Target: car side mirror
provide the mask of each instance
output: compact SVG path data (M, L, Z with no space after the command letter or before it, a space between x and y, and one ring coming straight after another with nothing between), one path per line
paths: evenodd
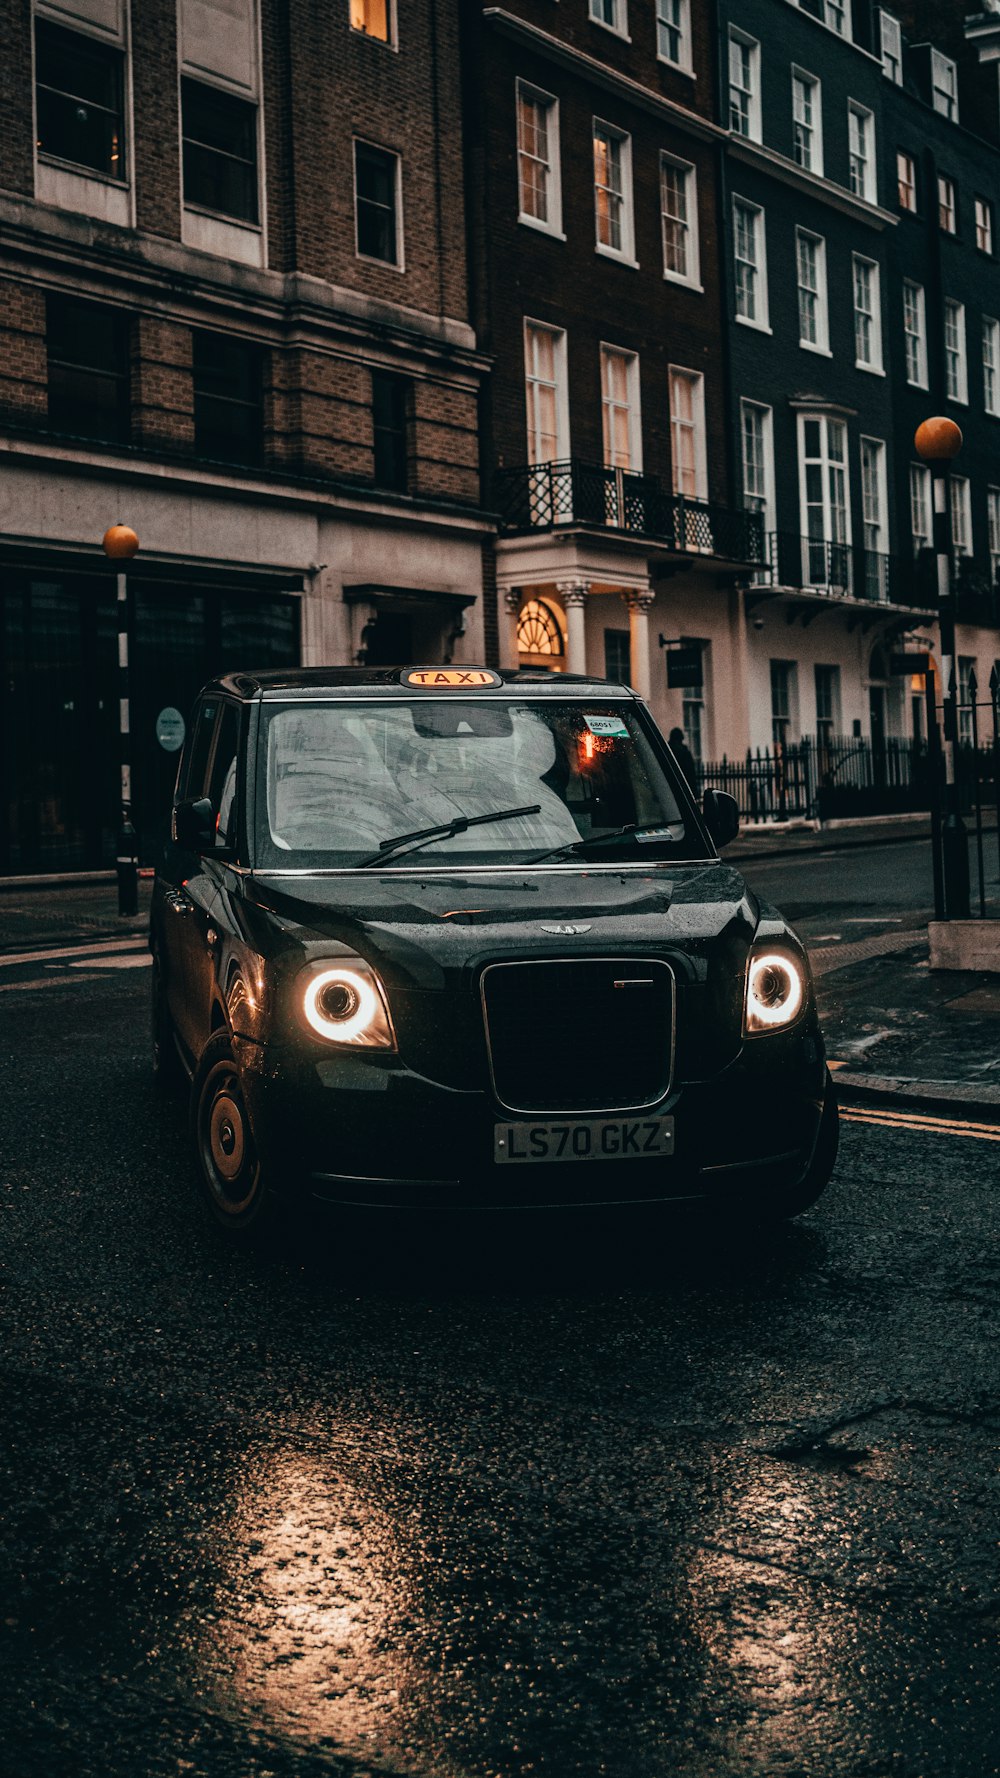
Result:
M717 848L721 849L735 838L739 830L740 818L738 803L731 795L711 789L706 789L703 794L703 814L706 827Z
M210 798L203 797L196 799L189 799L175 806L172 815L172 839L185 850L202 853L215 850L215 814Z

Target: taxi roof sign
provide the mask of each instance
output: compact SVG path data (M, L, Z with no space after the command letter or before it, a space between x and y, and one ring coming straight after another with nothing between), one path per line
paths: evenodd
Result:
M503 683L499 674L489 669L478 667L463 667L432 666L406 669L401 673L401 684L423 690L473 690L498 687Z

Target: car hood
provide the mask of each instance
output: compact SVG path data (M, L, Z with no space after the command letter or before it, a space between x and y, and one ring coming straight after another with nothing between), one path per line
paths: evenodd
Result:
M244 888L244 909L250 924L275 928L314 956L331 944L346 946L417 985L438 986L428 977L496 955L544 956L668 949L696 957L713 954L723 966L740 971L759 919L759 905L737 870L714 860L698 863L615 870L453 872L404 877L370 872L289 878L256 875Z

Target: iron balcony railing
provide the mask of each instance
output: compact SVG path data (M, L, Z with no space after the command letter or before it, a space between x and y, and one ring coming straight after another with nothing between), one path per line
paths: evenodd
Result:
M779 531L768 535L768 567L757 579L761 583L813 592L832 598L848 598L867 602L898 605L923 611L932 611L937 604L934 552L922 550L917 557L899 557L869 550L859 544L838 543Z
M761 515L669 493L657 477L573 459L515 466L495 471L492 497L499 512L501 532L513 533L572 524L640 534L683 554L710 556L752 567L764 567L768 558Z

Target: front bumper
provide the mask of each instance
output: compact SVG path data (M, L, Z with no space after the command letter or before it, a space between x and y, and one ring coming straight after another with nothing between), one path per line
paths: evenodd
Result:
M413 1209L500 1208L651 1202L685 1199L753 1201L753 1195L794 1186L807 1173L816 1142L826 1083L824 1051L814 1014L809 1014L790 1031L748 1041L734 1060L710 1080L681 1083L643 1117L672 1116L676 1130L673 1156L497 1166L493 1158L494 1124L508 1119L487 1090L455 1090L418 1074L394 1056L307 1053L235 1040L245 1097L263 1163L275 1184L328 1202Z

